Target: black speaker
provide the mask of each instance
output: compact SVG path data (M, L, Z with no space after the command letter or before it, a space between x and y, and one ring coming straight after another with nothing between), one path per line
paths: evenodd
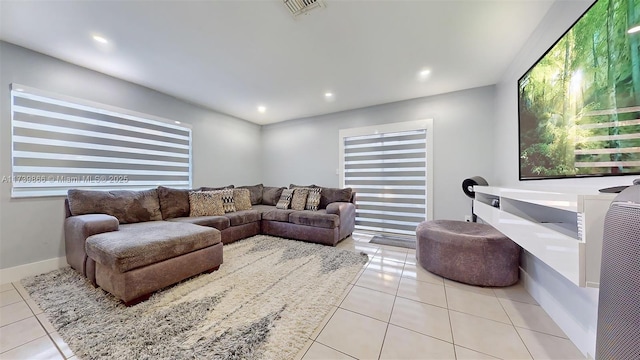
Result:
M596 352L596 360L640 359L640 185L630 186L615 198L608 211L605 218L599 295Z
M488 182L483 178L479 176L475 176L470 178L465 179L462 183L462 187L464 194L471 198L471 199L475 199L475 192L472 186L480 185L484 186L488 186ZM477 217L474 212L473 201L472 202L471 212L472 214L472 222L477 222Z
M479 176L473 176L475 177L468 178L464 180L463 179L462 186L463 192L469 197L473 199L474 197L475 199L475 191L473 190L473 186L478 185L486 186L488 185L487 181L483 178Z

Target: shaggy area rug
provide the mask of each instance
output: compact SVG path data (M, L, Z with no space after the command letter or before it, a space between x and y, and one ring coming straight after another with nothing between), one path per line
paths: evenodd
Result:
M98 288L93 288L88 281L69 267L23 280L23 285L76 355L84 359L291 359L297 354L367 260L366 255L326 246L260 235L224 246L224 262L218 271L193 278L156 293L148 301L127 308L114 297Z

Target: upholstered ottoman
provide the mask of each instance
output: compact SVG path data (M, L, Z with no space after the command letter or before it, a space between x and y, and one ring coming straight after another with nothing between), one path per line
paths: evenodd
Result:
M520 246L492 227L488 225L477 223L447 220L424 221L416 228L417 240L416 255L418 262L422 267L431 272L449 279L473 285L486 286L508 286L517 282L519 275L519 264Z

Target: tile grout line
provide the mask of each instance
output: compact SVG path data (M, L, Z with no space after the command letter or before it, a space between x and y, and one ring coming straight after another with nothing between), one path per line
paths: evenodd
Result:
M27 306L32 314L32 317L34 317L38 323L40 327L44 330L45 334L53 344L56 349L63 359L66 359L66 357L62 352L58 345L53 339L50 334L44 326L40 319L37 316L32 308L28 305L27 300L20 291L16 288L14 284L12 283L13 288L16 290ZM46 315L43 311L42 313L45 317L46 319ZM29 295L30 300L32 300L30 297Z
M398 297L397 295L400 283L399 281L398 285L398 289L396 289L396 295L394 295L393 303L391 307L391 312L389 315L386 326L385 331L380 349L378 357L378 360L380 360L384 346L385 341L389 328L391 324L390 322L395 306L396 301ZM404 262L402 271L400 275L400 279L402 279L402 275L404 272L404 268L406 265L406 256L405 258L405 262Z
M485 353L481 351L464 346L460 345L454 345L454 350L456 346L459 347L475 352L488 356L495 359L501 359L493 355Z
M512 326L518 337L524 346L528 353L532 360L533 359L534 359L533 355L529 349L529 348L524 340L520 334L517 330L515 325L512 320L511 317L504 307L504 306L501 301L497 300L503 310L507 315ZM494 293L495 295L495 291L493 291Z
M19 348L42 338L47 337L47 335L43 335L43 336L38 337L29 341L25 343L14 347L9 349L4 350L0 355ZM63 357L64 359L64 356Z
M454 348L454 356L456 359L458 358L456 350L456 346L455 339L453 332L453 328L450 314L451 310L449 308L446 284L443 284L445 295L446 309L447 307L447 314L449 322L451 336L453 348Z

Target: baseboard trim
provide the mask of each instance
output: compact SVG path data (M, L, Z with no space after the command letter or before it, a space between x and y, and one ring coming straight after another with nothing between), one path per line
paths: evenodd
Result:
M595 355L595 329L591 328L585 328L582 323L583 319L577 319L574 315L570 313L550 294L548 289L542 284L537 281L521 267L520 270L520 278L526 290L565 333L567 336L587 358L593 359ZM597 289L586 288L592 292Z
M67 266L66 257L59 257L36 262L3 269L0 269L0 283L3 284L18 281L26 277L38 275Z

